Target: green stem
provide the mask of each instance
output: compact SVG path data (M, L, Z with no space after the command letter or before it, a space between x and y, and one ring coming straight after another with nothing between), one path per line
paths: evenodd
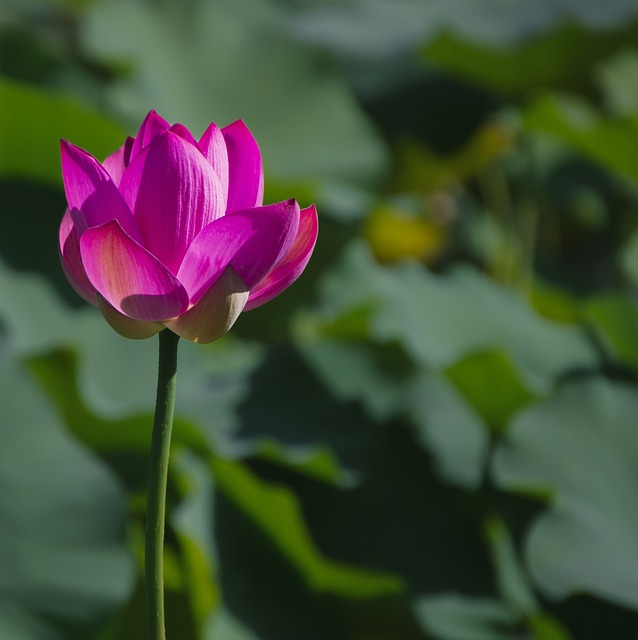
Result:
M163 553L165 523L167 478L176 389L177 355L179 337L167 329L159 332L159 360L157 393L149 465L145 547L145 574L147 613L147 640L165 640L164 606Z

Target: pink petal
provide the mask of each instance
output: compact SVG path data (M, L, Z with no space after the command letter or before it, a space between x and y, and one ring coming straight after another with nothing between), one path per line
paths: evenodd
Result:
M194 306L177 318L165 325L171 330L182 337L197 343L210 343L222 336L231 328L243 309L249 295L248 286L232 267L228 266Z
M227 212L237 211L263 205L264 177L261 155L258 145L243 121L239 120L221 129L225 140L228 154L229 168L229 183Z
M205 158L209 161L220 181L223 200L225 204L228 198L229 166L228 153L225 140L221 131L215 123L211 123L198 142L198 147ZM226 210L226 203L223 208Z
M295 281L304 270L311 256L316 242L318 231L318 221L315 206L311 206L300 211L299 228L289 251L266 277L258 283L252 291L244 310L249 310L262 305L277 296Z
M158 333L165 328L163 324L152 322L146 322L133 319L119 312L113 307L98 293L97 296L97 305L103 316L110 326L118 333L124 337L131 339L144 339L152 336Z
M59 250L62 268L67 278L74 289L80 296L92 305L96 305L96 290L90 282L83 266L81 256L79 234L75 226L70 212L67 210L64 215L59 230Z
M170 124L152 109L147 115L141 125L132 148L130 159L131 160L147 146L158 136L170 128Z
M188 305L188 297L184 288L168 269L144 248L128 236L115 220L103 225L87 229L81 236L80 245L82 260L88 278L97 291L118 311L136 320L155 322L163 321L174 317L185 311Z
M64 140L61 143L61 153L63 180L69 210L77 209L82 212L86 225L90 227L100 225L111 220L117 220L125 231L133 238L139 239L139 232L129 208L106 170L95 158L85 151ZM84 229L78 227L78 233L82 234Z
M129 164L131 152L134 141L135 140L128 136L125 142L118 150L114 152L105 159L103 165L109 174L115 185L119 185L123 173L126 167Z
M192 243L179 270L178 277L189 293L191 304L195 304L205 292L216 280L224 269L230 264L250 288L260 281L289 250L299 224L299 208L294 199L286 202L250 209L225 216L214 221L202 230Z
M197 143L189 129L180 123L175 123L177 124L172 125L169 130L192 144L197 147Z
M223 214L223 196L219 180L209 164L196 147L172 132L168 131L157 138L131 161L122 178L120 189L126 201L133 212L143 240L142 244L175 274L193 238L208 224Z

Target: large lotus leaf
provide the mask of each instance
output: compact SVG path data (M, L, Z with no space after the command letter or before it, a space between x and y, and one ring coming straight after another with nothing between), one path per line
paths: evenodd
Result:
M433 454L438 473L446 480L467 487L477 487L483 475L489 437L487 427L473 408L445 379L434 373L414 372L403 362L397 367L398 354L396 349L390 349L393 359L384 360L378 346L369 341L337 339L324 336L310 339L301 344L301 352L327 388L341 401L356 400L362 404L371 418L377 422L407 415L416 425L418 442Z
M623 41L629 44L635 39L638 28L636 24L624 25L614 31L596 30L574 23L562 23L560 27L542 36L513 47L507 42L498 42L495 37L492 42L480 42L457 33L445 33L427 43L424 49L425 58L448 70L476 82L507 93L524 94L532 89L545 89L549 87L574 88L591 86L591 66L607 54L614 51ZM537 18L539 6L530 3L529 8ZM552 6L557 7L559 3L545 3L545 7ZM501 26L495 23L496 31Z
M467 488L478 488L483 479L489 444L489 435L488 428L476 412L445 377L432 373L423 373L416 377L413 384L411 400L409 404L411 417L417 426L417 441L433 454L438 473L443 479Z
M585 102L572 96L553 94L542 94L526 108L523 117L524 126L529 129L546 133L561 139L587 156L608 168L635 179L638 178L638 158L634 152L638 141L638 123L635 118L623 117L604 118Z
M383 361L371 342L338 340L327 338L303 341L300 346L301 352L325 385L331 390L335 397L343 401L359 400L365 408L373 420L384 420L401 412L404 408L409 379L407 375L392 371L388 363Z
M493 469L495 481L503 488L528 492L549 492L552 497L548 510L540 516L529 532L526 542L526 560L535 580L547 595L553 598L563 598L573 593L588 592L634 609L638 608L638 542L633 534L638 526L638 512L635 497L638 480L638 432L634 426L638 409L638 394L634 388L596 379L571 384L563 388L553 397L531 408L518 416L497 452Z
M406 263L390 268L383 267L374 262L368 249L362 243L353 243L347 249L340 263L323 281L323 315L330 320L363 307L373 308L370 332L374 339L384 342L399 341L414 360L426 366L448 367L469 354L497 348L507 353L531 391L548 391L556 378L575 368L588 368L596 363L596 356L592 347L579 329L542 318L516 293L490 281L477 271L469 268L460 268L445 276L437 276L416 263Z
M110 102L137 120L151 105L171 120L179 120L201 133L212 119L222 125L243 117L259 141L269 174L281 180L343 183L348 180L367 180L378 174L385 162L385 153L373 131L357 107L343 78L319 56L294 44L286 32L287 12L284 4L254 0L190 1L186 10L181 4L104 0L91 4L83 30L83 43L92 54L106 61L126 61L133 72L117 82L109 96Z
M540 4L532 0L517 0L504 3L500 0L435 0L425 3L420 0L396 0L390 4L384 0L347 0L339 3L321 3L302 12L294 23L302 37L324 44L343 53L380 58L402 52L422 42L429 42L442 32L449 33L468 42L503 45L525 41L532 37L544 34L567 22L575 21L592 29L602 30L620 26L637 12L632 0L621 0L602 6L595 0L572 0L568 2L547 2ZM570 53L562 50L559 57L563 59ZM483 73L500 73L496 70L485 69ZM507 57L503 56L501 62L507 65ZM471 57L465 65L472 63Z
M11 640L66 639L70 637L84 637L118 607L129 594L132 584L132 566L124 540L124 508L122 491L102 465L65 434L52 409L21 368L3 355L0 364L2 446L0 451L0 517L3 525L0 529L0 635Z
M123 130L109 119L67 97L25 85L0 77L0 165L0 175L27 177L60 184L59 139L65 138L89 150L94 155L101 159L121 145L124 138Z

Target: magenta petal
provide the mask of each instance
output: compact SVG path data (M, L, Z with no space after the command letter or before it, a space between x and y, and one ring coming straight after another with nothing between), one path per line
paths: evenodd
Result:
M59 249L61 264L64 272L67 278L74 289L80 296L92 305L96 305L96 291L89 280L82 263L79 235L68 209L64 214L59 231Z
M103 165L109 174L115 185L119 185L123 173L130 160L131 151L134 141L132 137L128 137L124 144L119 149L108 156L104 161Z
M231 214L214 221L202 230L192 243L179 270L178 277L189 293L191 304L195 304L226 267L230 264L250 288L260 281L288 251L297 231L299 219L299 208L295 200L251 209Z
M142 244L175 274L178 270L183 258L193 238L208 224L223 214L223 198L219 181L212 168L197 148L177 135L169 131L162 135L133 159L123 175L120 190L133 212L143 240Z
M61 150L62 170L65 191L69 209L79 209L84 215L87 225L91 227L100 225L111 220L117 220L125 231L133 238L138 239L139 233L133 217L129 208L105 168L91 154L65 141L61 141ZM78 229L79 234L85 229Z
M214 283L202 296L196 304L186 312L165 326L180 336L197 343L210 343L224 335L232 326L242 311L249 295L249 291L246 284L233 268L229 266L221 274Z
M147 115L140 127L131 151L130 161L136 156L157 137L169 129L171 125L152 109Z
M169 130L192 144L197 147L197 143L189 129L180 123L175 123L177 124L172 125Z
M311 206L300 211L299 228L289 251L266 277L258 283L252 291L244 310L250 310L262 305L277 296L295 281L301 274L305 268L312 254L318 234L318 221L315 206Z
M221 130L226 143L229 165L229 180L228 199L226 211L230 212L242 210L262 205L263 201L264 181L263 167L260 150L252 134L242 121L238 120Z
M219 178L222 190L224 205L224 210L226 210L226 204L228 196L229 172L229 164L227 147L222 133L215 123L211 123L198 142L198 147L203 155L209 162L212 166L215 173Z
M158 322L170 319L185 311L188 305L188 297L184 288L169 270L145 249L127 235L115 220L103 225L87 229L81 236L80 245L82 260L88 278L97 291L118 311L136 320Z
M160 332L165 328L163 324L152 322L146 322L133 319L119 312L113 307L98 293L97 296L97 305L104 318L115 331L124 337L131 339L144 339L152 336Z

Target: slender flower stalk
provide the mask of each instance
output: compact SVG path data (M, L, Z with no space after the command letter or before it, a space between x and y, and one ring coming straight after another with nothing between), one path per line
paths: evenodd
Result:
M168 330L159 332L159 354L158 381L149 466L145 545L145 576L147 611L147 632L148 640L165 640L164 603L163 557L165 523L167 479L176 390L177 358L179 336Z

